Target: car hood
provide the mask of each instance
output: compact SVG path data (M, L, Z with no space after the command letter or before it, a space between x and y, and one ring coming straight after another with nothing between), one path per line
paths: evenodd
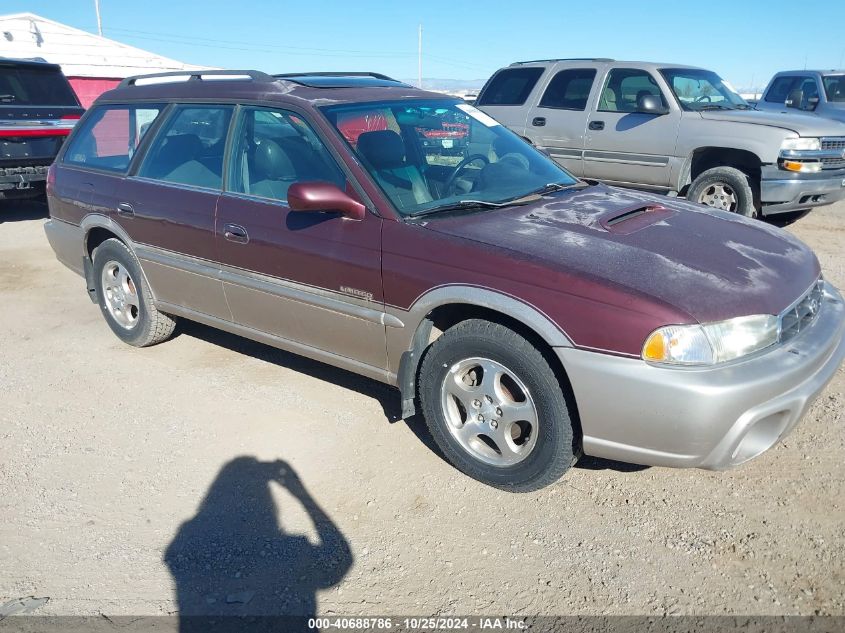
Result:
M584 189L559 193L527 205L465 215L434 217L426 224L429 229L509 251L515 256L554 270L649 298L682 311L700 322L715 321L743 315L780 313L807 290L821 273L814 252L790 234L766 224L677 199L598 185ZM520 266L486 273L512 277ZM571 288L554 288L563 292L574 292Z
M803 137L838 136L845 136L845 125L839 122L823 118L812 113L784 113L754 110L713 110L699 113L703 119L762 125L779 128L791 131Z

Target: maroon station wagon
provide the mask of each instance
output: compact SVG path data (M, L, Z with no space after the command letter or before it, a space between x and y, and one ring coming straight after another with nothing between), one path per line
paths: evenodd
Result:
M133 346L148 346L169 338L177 318L191 319L397 386L406 418L421 409L436 443L459 470L487 484L516 492L537 489L559 479L581 453L641 464L716 469L734 466L759 455L792 430L845 356L843 298L822 276L815 254L796 238L767 224L678 200L578 180L484 113L456 99L420 90L380 75L327 73L271 76L251 70L130 78L102 96L78 124L49 173L47 235L60 261L84 276L88 292L117 336ZM429 142L457 126L466 131L462 148Z

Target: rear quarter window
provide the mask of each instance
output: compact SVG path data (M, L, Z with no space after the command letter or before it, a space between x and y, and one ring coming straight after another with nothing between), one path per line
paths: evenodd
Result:
M524 67L522 68L511 68L500 71L492 78L477 99L476 105L523 105L546 68L541 67Z
M19 106L71 106L78 107L78 101L68 81L60 71L53 69L44 69L0 66L0 105Z
M138 146L148 129L162 111L163 105L146 105L138 107L117 105L95 107L73 135L65 152L63 162L68 164L121 173L126 171Z

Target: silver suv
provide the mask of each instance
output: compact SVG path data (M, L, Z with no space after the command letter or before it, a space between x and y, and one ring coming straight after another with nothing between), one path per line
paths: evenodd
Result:
M845 197L845 124L815 117L753 110L717 73L703 69L667 64L616 61L608 59L572 59L519 62L496 72L486 84L475 104L541 149L574 174L615 184L686 196L694 201L751 217L801 211L834 202Z

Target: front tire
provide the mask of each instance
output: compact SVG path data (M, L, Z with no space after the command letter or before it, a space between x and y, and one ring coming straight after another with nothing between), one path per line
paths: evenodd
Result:
M722 166L709 169L701 173L690 185L687 195L688 200L754 219L757 215L754 197L748 175L735 168Z
M116 239L108 239L98 246L93 252L93 264L98 302L105 319L112 330L122 341L137 347L146 347L162 342L171 336L175 327L175 318L161 312L154 306L151 292L136 257L124 243Z
M541 352L524 338L506 327L487 321L473 319L462 322L446 331L426 352L420 371L420 396L426 423L436 443L450 463L470 477L494 487L513 492L527 492L543 488L560 478L574 462L578 453L570 410L558 378Z

